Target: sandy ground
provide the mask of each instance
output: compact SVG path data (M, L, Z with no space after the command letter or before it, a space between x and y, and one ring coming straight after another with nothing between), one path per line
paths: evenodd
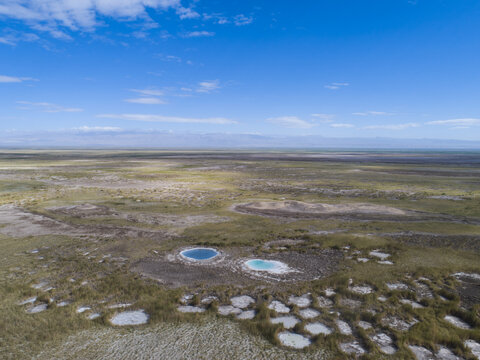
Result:
M158 359L184 359L228 359L232 360L239 359L326 359L327 357L323 351L319 350L304 353L273 346L262 338L253 336L240 329L239 325L233 322L209 319L203 322L192 324L187 323L178 325L160 324L153 327L141 328L132 330L112 329L105 329L89 331L84 331L69 337L63 342L57 345L49 344L47 349L33 358L39 360L64 359L116 359L133 359L137 360Z

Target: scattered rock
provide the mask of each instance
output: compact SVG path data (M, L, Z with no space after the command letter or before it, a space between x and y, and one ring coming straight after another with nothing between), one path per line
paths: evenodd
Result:
M327 297L328 297L332 296L336 294L335 290L332 288L326 288L324 292Z
M463 359L457 356L449 349L445 347L441 346L436 354L437 359L442 360L461 360Z
M408 347L412 352L417 360L436 360L436 359L432 352L424 347L418 346L409 345Z
M372 256L376 257L382 260L385 260L391 256L390 254L382 252L378 250L372 250L374 251L370 251L369 255Z
M20 305L33 304L37 299L37 297L33 297L29 298L19 302L18 305Z
M397 282L399 283L386 283L387 288L392 291L397 290L407 290L409 289L407 285L403 283Z
M377 299L381 302L386 302L387 300L387 298L386 297L382 295L383 296L379 296Z
M358 300L347 298L341 298L340 301L339 300L341 306L344 306L353 309L357 308L361 306L361 302Z
M421 304L409 299L402 299L399 301L403 304L410 305L412 308L417 309L424 308L423 304L422 306Z
M415 319L410 322L408 322L397 317L393 316L387 316L381 320L382 325L389 327L392 329L399 331L407 331L411 327L419 321Z
M87 306L80 306L82 307L78 307L76 311L78 313L82 313L86 311L91 310L91 307Z
M99 313L93 313L89 315L88 318L88 319L93 320L98 318L102 315Z
M334 304L332 300L324 297L322 296L318 296L317 298L317 302L319 307L330 307Z
M349 290L357 294L366 295L371 293L375 290L373 288L367 285L359 285L355 286L349 287Z
M376 262L379 264L386 265L391 265L395 264L391 261L387 260L381 260Z
M219 297L213 296L208 296L206 297L201 300L201 304L207 305L212 303L212 302L220 300L217 298Z
M369 261L371 259L365 258L357 258L357 261L363 263L365 263Z

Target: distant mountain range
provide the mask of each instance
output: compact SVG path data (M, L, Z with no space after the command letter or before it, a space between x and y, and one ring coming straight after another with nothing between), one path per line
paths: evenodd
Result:
M211 148L283 148L298 149L327 148L370 149L433 149L437 150L448 149L480 150L480 141L472 141L441 139L411 139L389 138L333 138L316 135L296 136L282 136L247 134L210 133L203 134L193 133L181 133L158 131L129 131L117 129L111 130L91 131L77 130L30 132L13 131L0 133L0 147L6 148L49 147L104 148L188 148L192 149Z

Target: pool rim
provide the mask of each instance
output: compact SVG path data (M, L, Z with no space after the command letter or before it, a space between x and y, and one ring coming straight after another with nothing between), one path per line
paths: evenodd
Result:
M179 254L182 259L188 261L192 262L203 263L217 259L220 254L221 256L221 252L217 249L209 247L202 247L196 246L198 247L191 247L180 250ZM217 253L213 256L209 258L205 259L195 259L191 257L184 255L184 251L185 252L193 250L197 250L195 249L211 250Z

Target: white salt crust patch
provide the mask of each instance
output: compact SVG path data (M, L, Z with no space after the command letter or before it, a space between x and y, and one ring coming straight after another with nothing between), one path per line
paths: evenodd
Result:
M409 299L402 299L399 301L403 304L406 304L411 306L412 308L417 309L424 308L424 306L419 303Z
M473 340L466 340L464 343L465 346L470 349L471 353L478 359L480 360L480 343L477 342Z
M332 333L332 329L331 329L322 323L318 322L313 322L315 323L310 323L306 325L305 326L305 330L311 334L314 335L320 335L318 334L328 335Z
M237 315L241 313L242 311L242 310L233 306L229 305L218 306L218 312L220 315L227 316L233 314L233 315Z
M370 338L380 349L380 351L386 354L391 355L395 353L397 351L394 345L393 346L393 341L387 334L383 333L380 333L372 335L371 334Z
M350 335L352 334L352 330L349 324L342 320L338 320L338 319L335 321L340 333L343 335Z
M465 322L459 318L451 315L447 315L444 317L444 321L445 320L451 324L459 328L468 330L469 329L471 328L470 325Z
M255 301L252 297L245 295L241 296L232 297L230 300L233 306L242 309L247 308L250 304L255 303Z
M374 251L370 251L369 255L372 256L379 258L380 260L384 260L388 259L391 255L387 253L382 252L378 250L372 250Z
M20 305L33 304L37 299L37 297L33 297L29 298L19 302L18 305Z
M310 345L310 343L311 343L309 339L301 335L286 331L278 334L278 338L282 345L298 349L302 349Z
M274 300L268 306L269 309L273 310L278 313L288 313L290 312L290 308L288 307L280 301Z
M47 304L40 304L26 310L27 312L28 313L33 314L45 311L47 308Z
M136 311L127 311L119 313L114 316L110 319L111 324L115 325L120 326L139 325L148 323L149 316L142 310L138 310Z
M282 324L285 329L289 329L293 328L296 324L300 322L296 317L292 316L281 316L283 317L271 318L270 321L273 324Z
M91 307L87 306L80 306L82 307L78 307L76 311L78 313L82 313L86 311L91 310Z
M205 309L200 307L187 305L182 305L184 306L180 306L176 309L180 312L185 313L200 313L205 312Z
M347 342L339 344L339 347L341 351L347 354L352 355L358 356L362 355L366 353L365 349L356 341L352 342Z
M289 304L296 305L301 308L302 308L310 306L311 302L311 299L309 294L305 294L301 296L295 296L293 295L289 297L288 302Z
M371 287L367 285L356 285L358 286L353 286L349 287L349 290L357 294L364 295L370 294L374 292L374 289Z
M256 314L256 311L254 310L245 310L247 311L243 311L236 316L237 319L242 320L250 320L254 318Z
M397 282L399 283L386 283L387 288L390 290L407 290L409 289L407 285L403 283Z
M304 319L312 319L318 317L320 314L320 312L316 310L311 308L306 308L308 309L303 309L299 311L299 315Z

